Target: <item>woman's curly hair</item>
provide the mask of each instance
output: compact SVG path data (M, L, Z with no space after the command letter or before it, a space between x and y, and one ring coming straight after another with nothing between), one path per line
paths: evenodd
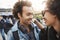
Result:
M59 20L60 20L60 0L48 0L47 3L47 8L53 13L50 13L56 15Z

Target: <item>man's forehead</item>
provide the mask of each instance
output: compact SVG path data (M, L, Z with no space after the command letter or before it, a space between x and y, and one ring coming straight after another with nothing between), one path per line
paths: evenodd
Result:
M24 6L22 10L27 11L29 11L27 10L33 11L33 8L28 6Z

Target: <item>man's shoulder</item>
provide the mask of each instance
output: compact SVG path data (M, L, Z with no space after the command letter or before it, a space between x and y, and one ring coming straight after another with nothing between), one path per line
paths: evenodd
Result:
M34 23L30 24L34 27L36 27L38 26Z
M32 23L32 27L36 30L40 31L40 30L36 24L34 23Z

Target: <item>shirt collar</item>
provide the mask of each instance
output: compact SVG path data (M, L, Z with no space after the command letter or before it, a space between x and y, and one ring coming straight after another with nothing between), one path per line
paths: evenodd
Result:
M22 31L23 33L27 33L27 29L21 24L19 22L21 21L18 21L18 29ZM32 25L29 25L30 30L34 30L33 29Z

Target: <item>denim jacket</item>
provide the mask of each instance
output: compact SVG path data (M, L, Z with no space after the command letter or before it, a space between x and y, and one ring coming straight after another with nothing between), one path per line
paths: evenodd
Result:
M14 40L13 33L11 33L18 30L19 40L28 40L28 36L27 38L26 36L22 31L18 29L18 22L14 23L16 24L11 28L11 31L10 29L7 35L8 36L8 40ZM37 40L39 40L39 36L40 30L37 26L37 25L33 23L31 24L34 29L34 35L36 39Z

